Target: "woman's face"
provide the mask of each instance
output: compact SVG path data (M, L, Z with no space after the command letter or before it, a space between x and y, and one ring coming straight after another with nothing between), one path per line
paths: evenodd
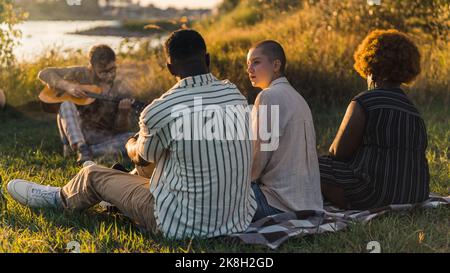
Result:
M248 53L247 58L247 72L249 76L252 86L257 87L263 89L267 88L275 77L277 70L276 65L269 58L269 57L264 54L262 48L251 49Z

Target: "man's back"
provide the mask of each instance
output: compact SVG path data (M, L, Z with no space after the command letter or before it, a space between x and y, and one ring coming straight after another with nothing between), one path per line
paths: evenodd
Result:
M174 87L144 110L141 116L140 126L148 129L148 136L140 138L147 139L139 152L140 156L147 161L157 161L157 167L151 181L151 191L155 198L155 213L158 225L166 236L180 238L198 236L212 237L244 231L250 223L256 208L254 197L250 187L250 175L252 146L249 137L240 138L236 135L228 140L223 132L229 133L234 130L247 132L248 124L245 120L233 120L233 116L245 117L246 100L234 85L226 81L219 81L210 74L205 74L183 79ZM237 105L232 113L225 109ZM155 152L149 155L150 150Z

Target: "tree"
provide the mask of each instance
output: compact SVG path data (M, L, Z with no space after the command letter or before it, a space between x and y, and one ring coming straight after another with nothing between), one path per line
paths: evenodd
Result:
M15 60L13 52L13 48L17 43L17 38L20 37L21 32L14 28L14 26L22 21L26 18L26 14L15 8L13 0L0 0L0 67L10 66Z

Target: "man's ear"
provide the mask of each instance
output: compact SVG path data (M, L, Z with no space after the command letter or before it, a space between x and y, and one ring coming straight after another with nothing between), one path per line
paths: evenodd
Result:
M175 69L173 65L169 63L166 63L167 68L171 74L171 75L176 76L177 76L176 73Z
M210 54L208 53L206 53L205 58L206 65L209 70L210 67Z

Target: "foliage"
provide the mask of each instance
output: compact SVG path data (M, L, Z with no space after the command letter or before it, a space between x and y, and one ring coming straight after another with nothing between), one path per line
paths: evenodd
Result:
M13 0L0 0L0 67L10 66L14 61L13 47L17 44L16 38L20 37L20 31L16 30L14 26L19 23L26 18L26 14L19 10L15 8Z
M279 41L286 51L288 60L287 74L290 81L308 101L315 100L325 105L346 103L352 96L366 88L364 80L357 75L353 68L353 54L357 46L370 31L379 28L396 28L408 34L418 45L422 55L422 72L414 83L406 87L412 96L425 101L438 99L448 102L450 98L450 43L449 20L450 2L446 1L397 0L389 1L382 1L380 6L369 6L365 0L316 0L288 1L243 0L227 13L222 13L194 26L205 36L213 62L213 70L219 77L228 78L239 86L243 92L253 99L258 91L251 87L245 72L247 51L251 45L260 40L271 39Z

